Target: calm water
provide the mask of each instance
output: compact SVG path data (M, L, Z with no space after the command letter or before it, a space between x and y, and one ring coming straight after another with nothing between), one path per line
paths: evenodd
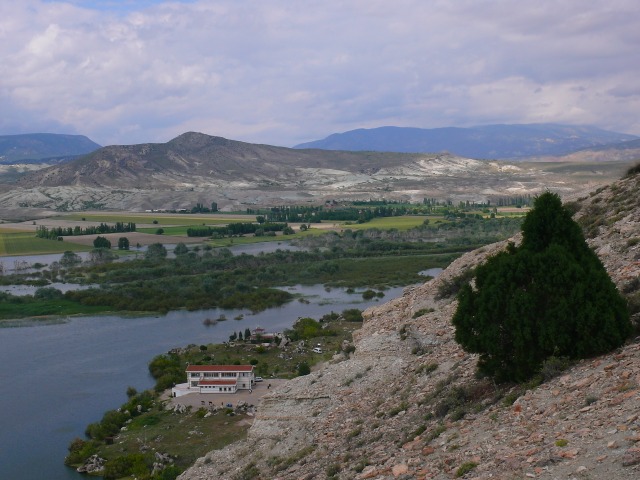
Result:
M116 408L126 400L126 388L133 385L138 391L152 387L153 382L147 371L147 363L153 357L174 347L227 340L231 333L260 325L271 331L278 331L288 327L300 316L319 317L333 310L339 312L347 308L364 308L377 302L385 302L402 294L401 288L387 290L382 300L363 302L360 295L349 295L339 288L326 292L322 286L288 289L294 293L304 294L311 303L303 304L298 301L254 315L242 310L225 311L173 312L163 316L129 318L114 316L75 318L64 324L30 327L0 329L0 479L21 480L47 479L52 480L72 479L79 480L81 476L62 464L69 442L76 437L82 437L87 424L99 420L106 409ZM223 312L229 320L207 328L202 322L205 318L217 318ZM244 314L244 320L232 320L240 313Z

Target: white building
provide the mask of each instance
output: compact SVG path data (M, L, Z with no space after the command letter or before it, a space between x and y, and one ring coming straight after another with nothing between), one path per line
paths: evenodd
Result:
M245 389L252 389L255 382L254 365L189 365L186 370L187 378L187 393L197 392L198 393L234 393L238 390Z

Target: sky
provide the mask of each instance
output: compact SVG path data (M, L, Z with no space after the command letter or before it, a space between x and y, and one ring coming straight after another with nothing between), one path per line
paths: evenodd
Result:
M425 128L512 123L556 123L593 126L640 136L640 4L635 0L287 0L65 0L0 0L0 134L47 132L85 135L102 145L165 142L185 132L194 131L248 142L290 146L350 130L392 125Z

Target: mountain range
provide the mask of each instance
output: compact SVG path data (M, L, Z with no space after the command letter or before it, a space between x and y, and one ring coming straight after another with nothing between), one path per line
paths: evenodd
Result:
M77 157L99 149L101 146L83 135L72 135L41 133L9 135L0 135L0 164L33 163L41 163L46 162L55 163Z
M104 147L81 157L45 168L33 165L0 166L0 208L5 218L22 216L32 208L62 210L110 209L134 211L150 209L171 209L190 208L197 203L216 201L222 210L243 210L257 206L318 203L328 200L344 201L378 199L419 202L426 197L453 201L481 201L521 195L533 195L549 189L564 196L607 183L620 176L629 165L629 157L617 162L581 162L578 156L571 162L502 162L471 159L448 153L439 154L299 149L246 143L189 131L168 142ZM614 150L628 157L639 151L631 145L628 149ZM604 149L596 154L605 157L613 150Z
M321 140L301 144L294 147L303 149L314 148L329 150L404 152L447 152L468 158L510 160L532 157L564 155L575 151L636 140L637 136L607 131L588 126L572 126L552 124L531 124L527 125L492 125L463 128L452 127L428 129L389 126L370 129L359 129L331 135Z

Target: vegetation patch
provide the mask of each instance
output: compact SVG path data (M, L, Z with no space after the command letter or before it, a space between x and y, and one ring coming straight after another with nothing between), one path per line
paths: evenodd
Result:
M597 256L586 244L581 230L555 194L545 193L536 199L533 210L528 213L523 224L523 239L519 248L511 244L506 250L492 257L476 269L474 289L467 283L462 286L458 295L458 308L452 320L456 329L455 338L468 352L480 353L479 370L501 381L526 381L542 370L544 361L553 356L578 359L608 352L622 345L632 330L626 303L617 290Z
M473 470L476 466L477 468L477 463L473 462L464 462L456 471L456 477L462 477Z
M0 233L0 255L26 255L56 253L62 253L67 250L78 251L88 251L91 247L69 243L62 241L45 239L35 237L33 232L23 233Z

